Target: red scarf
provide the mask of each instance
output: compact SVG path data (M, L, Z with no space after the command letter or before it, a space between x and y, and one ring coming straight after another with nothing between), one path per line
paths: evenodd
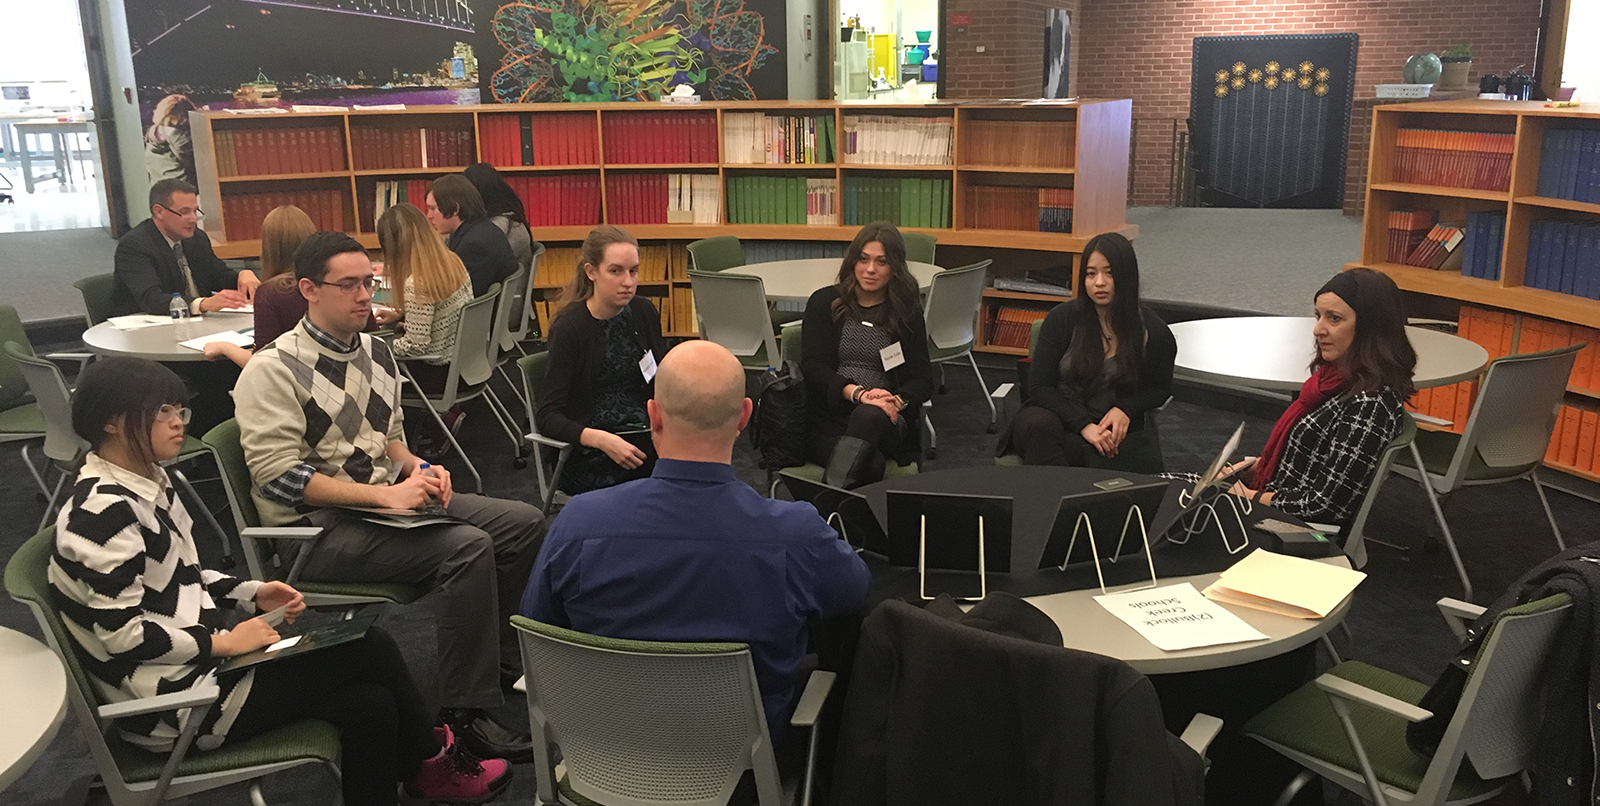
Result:
M1287 443L1290 432L1301 419L1318 407L1343 386L1346 379L1332 364L1323 364L1303 383L1299 395L1277 421L1259 459L1252 469L1252 483L1255 490L1264 490L1272 480Z

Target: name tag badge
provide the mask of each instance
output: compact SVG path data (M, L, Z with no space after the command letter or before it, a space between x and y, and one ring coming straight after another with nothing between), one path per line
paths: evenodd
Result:
M639 367L642 373L644 380L648 383L652 382L657 372L657 365L652 351L647 350L639 362Z
M884 371L891 370L905 363L905 359L901 342L896 342L880 351L880 355Z

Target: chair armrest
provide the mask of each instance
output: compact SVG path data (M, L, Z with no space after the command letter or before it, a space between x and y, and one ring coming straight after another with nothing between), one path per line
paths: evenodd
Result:
M525 435L524 439L539 443L539 444L560 450L571 447L571 443L564 441L558 440L535 433L530 433Z
M512 687L514 691L527 695L527 688L526 675L517 677L519 678L514 682Z
M1313 681L1317 687L1330 696L1351 702L1359 703L1399 717L1409 722L1419 722L1432 716L1432 712L1353 682L1325 672Z
M43 355L44 359L52 361L76 361L82 363L93 359L95 354L87 352L55 352Z
M325 530L321 527L302 527L285 526L281 527L248 527L241 531L241 537L248 537L252 539L279 539L312 540L321 536Z
M1435 602L1437 606L1452 632L1459 640L1465 640L1467 627L1472 622L1482 616L1486 609L1482 606L1451 598L1445 597Z
M436 354L424 354L403 357L398 359L401 363L423 361L448 361L452 356Z
M1191 720L1180 737L1181 741L1192 749L1204 759L1210 744L1218 734L1223 726L1223 720L1213 716L1198 712Z
M791 719L791 725L799 727L811 727L816 724L822 708L837 678L837 673L821 670L815 670L810 675Z
M994 391L990 393L991 398L1002 399L1008 397L1015 385L1013 382L1006 382L996 387Z
M99 716L106 719L113 719L142 714L175 710L217 702L220 696L220 689L214 682L181 691L101 706L96 710Z
M1413 411L1406 412L1417 422L1440 427L1447 427L1453 425L1453 421L1431 416Z
M1338 525L1306 522L1307 526L1317 531L1325 536L1332 536L1340 534L1342 530Z

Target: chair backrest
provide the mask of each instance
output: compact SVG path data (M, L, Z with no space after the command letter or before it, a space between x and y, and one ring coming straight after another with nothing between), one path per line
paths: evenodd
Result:
M935 262L936 242L936 237L930 234L901 231L906 251L906 257L907 261L926 263L931 264Z
M76 435L72 425L71 394L59 368L50 361L36 356L25 346L9 340L4 346L6 355L21 373L33 394L46 426L43 452L49 458L59 463L74 462L89 446Z
M548 369L549 355L547 350L520 357L516 362L523 380L526 414L532 433L539 434L535 415L538 408L538 398L544 387Z
M736 236L716 236L691 242L686 247L690 260L690 269L703 272L719 272L729 268L746 265L741 241Z
M104 273L81 278L72 284L79 290L84 303L88 325L93 326L108 320L111 316L114 281L114 273Z
M0 354L0 410L9 409L27 402L29 395L28 383L16 363ZM16 342L32 355L32 347L24 326L16 309L10 305L0 305L0 345L9 342Z
M516 331L518 327L518 313L525 313L527 309L527 296L529 291L528 278L531 274L525 267L510 275L504 282L494 319L493 332L497 348L495 359L498 360L498 351L508 351L513 349L519 340ZM521 319L521 328L525 333L528 319L524 315Z
M1034 321L1030 324L1030 328L1028 346L1028 353L1031 358L1036 347L1043 324L1044 319L1041 318Z
M802 348L802 343L801 339L803 327L802 322L797 321L784 324L781 328L781 334L780 351L782 360L787 363L793 361L797 366L801 362Z
M775 765L748 645L727 643L678 644L600 638L513 616L521 644L536 764L547 765L551 743L560 746L569 786L581 796L613 806L719 805L727 802L745 769L754 769L760 805L777 806L779 796ZM542 791L549 771L539 770Z
M689 271L695 307L700 319L701 337L727 348L748 367L765 348L764 358L770 365L778 354L762 280L757 277L727 273Z
M219 468L222 484L233 514L236 527L239 531L261 525L259 514L251 497L252 481L241 442L241 430L236 419L231 418L214 427L200 438L211 449ZM249 557L253 579L267 578L257 574L258 569L254 564L256 557Z
M1490 780L1515 774L1531 767L1542 723L1542 681L1544 665L1573 606L1567 594L1559 594L1504 610L1495 621L1479 653L1456 710L1435 755L1435 762L1467 757L1480 777Z
M975 343L976 324L986 278L986 270L993 261L985 260L975 264L939 272L934 275L924 307L924 317L931 347L941 350L969 348Z
M1367 555L1364 545L1364 527L1372 507L1396 457L1409 448L1417 433L1416 421L1408 414L1403 414L1401 431L1383 451L1367 490L1357 511L1344 534L1344 551L1356 569L1364 567Z
M453 405L462 386L475 387L488 382L493 372L498 355L499 345L491 336L495 320L496 306L501 290L500 283L491 286L486 293L468 302L461 310L453 352L441 399L446 404Z
M526 269L525 286L522 293L523 305L523 310L520 322L513 332L513 342L519 342L526 339L532 323L536 316L533 290L538 274L538 265L547 248L541 243L536 241L531 244L532 252L530 261ZM502 349L512 349L507 345L502 345Z
M1474 450L1488 466L1498 468L1523 467L1533 468L1543 461L1577 353L1585 345L1580 344L1554 350L1500 358L1491 362L1473 406L1456 453L1446 474L1453 489L1465 475Z

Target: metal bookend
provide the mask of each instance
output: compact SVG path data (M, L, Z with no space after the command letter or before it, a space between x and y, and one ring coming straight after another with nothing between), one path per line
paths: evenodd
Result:
M1149 584L1127 589L1131 591L1157 587L1158 583L1148 536L1143 520L1142 511L1136 503L1130 506L1124 522L1115 552L1106 561L1114 565L1121 556L1122 548L1131 525L1136 524L1139 529L1150 574ZM1101 562L1092 524L1087 513L1079 511L1068 548L1059 569L1065 571L1070 560L1080 529L1087 533L1100 587L1103 594L1107 593Z
M1198 507L1184 520L1182 541L1169 536L1168 542L1178 545L1185 545L1191 536L1203 532L1212 520L1216 523L1225 548L1231 556L1249 548L1250 543L1247 530L1242 519L1244 515L1249 515L1253 510L1253 503L1228 493L1221 493ZM1219 501L1227 504L1239 528L1241 542L1236 547L1230 543L1222 517L1217 511ZM1186 507L1192 499L1187 491L1179 491L1179 505Z
M987 596L987 581L985 551L985 525L983 515L978 514L978 532L977 561L980 584L980 593L978 597L952 597L962 601L982 601ZM926 513L920 516L920 530L918 567L919 579L919 595L922 600L930 601L936 597L928 595L926 587L927 576L926 565Z

